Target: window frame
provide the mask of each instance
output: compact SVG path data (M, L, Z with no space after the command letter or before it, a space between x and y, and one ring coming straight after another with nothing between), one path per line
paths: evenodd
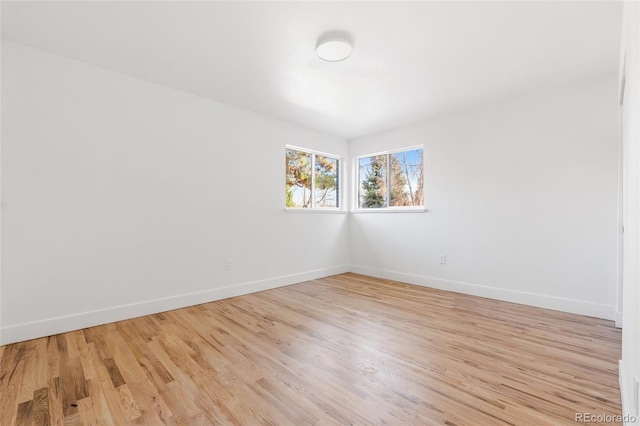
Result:
M344 187L344 161L342 156L329 153L287 144L285 147L285 159L288 150L293 150L306 153L311 155L311 170L312 174L311 181L311 194L312 202L310 207L287 207L285 198L285 212L296 212L305 213L309 212L318 213L346 213L345 204ZM337 160L338 161L337 174L337 195L336 200L338 207L319 207L315 206L315 168L317 155ZM284 175L285 187L287 176L287 165L285 162Z
M370 153L353 157L352 166L353 168L352 173L353 207L352 212L355 213L418 213L427 211L426 202L426 182L425 175L426 170L424 158L424 145L415 145L406 147ZM364 158L369 158L384 155L386 156L386 180L387 188L390 188L391 173L389 172L390 162L390 155L414 150L421 149L423 154L422 170L423 176L423 184L422 188L423 194L423 206L390 206L390 191L387 191L386 198L387 207L360 207L360 170L359 161Z

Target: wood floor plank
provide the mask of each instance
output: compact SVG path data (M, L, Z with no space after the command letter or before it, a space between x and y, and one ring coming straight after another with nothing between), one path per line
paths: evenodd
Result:
M45 356L46 361L47 373L46 380L47 378L47 384L50 388L50 382L55 378L59 378L60 375L59 364L60 355L57 340L57 336L48 336L42 340L46 340L47 351Z
M102 363L97 362L97 358L94 361L97 365L95 369L96 377L92 382L92 387L91 394L98 392L94 388L95 384L98 384L106 405L106 409L114 424L116 425L127 424L131 419L139 416L139 414L129 418L126 413L126 407L128 407L135 401L129 401L129 394L127 398L121 399L120 395L119 388L114 388L107 370Z
M43 388L34 392L33 399L19 404L16 421L18 425L45 426L50 425L49 407L48 392L47 388Z
M88 392L90 396L90 401L92 405L92 410L95 416L95 418L91 421L98 421L103 424L117 424L112 417L111 412L104 395L99 379L96 378L87 380Z
M19 391L17 399L18 403L26 402L32 400L34 392L38 389L36 382L36 341L30 341L26 348L24 355L21 361L24 365L24 370L23 368L21 379L19 386Z
M130 383L125 386L128 386L133 400L137 401L140 409L140 416L137 420L138 423L143 424L148 424L153 425L167 423L162 421L159 415L167 414L167 418L170 416L170 412L162 401L159 401L157 390L145 386L145 383ZM158 407L153 401L158 402L161 407ZM159 408L159 412L155 410Z
M120 401L120 405L124 413L124 417L131 422L138 419L142 416L143 411L143 407L141 405L141 401L139 401L135 398L130 390L128 385L125 384L117 389Z
M65 423L65 420L63 406L62 397L60 389L60 384L59 377L49 378L47 383L47 387L49 404L49 411L50 423L53 425L60 425Z
M11 345L7 346L0 361L0 424L5 425L12 425L16 423L19 403L18 399L20 392L20 386L25 366L24 357L29 341L22 344Z
M557 425L574 424L575 414L585 412L615 416L621 414L617 365L621 349L621 333L610 321L481 298L348 273L294 285L116 323L0 347L0 425L39 424L263 425L344 424Z

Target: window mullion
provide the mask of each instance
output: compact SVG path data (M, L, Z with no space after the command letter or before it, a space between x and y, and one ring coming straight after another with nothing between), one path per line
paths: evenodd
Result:
M386 191L386 207L390 207L391 206L390 202L391 202L390 196L391 192L391 183L390 162L390 154L386 154L386 162L385 166L387 190Z
M316 168L315 165L316 159L316 155L317 154L313 153L311 155L312 159L311 164L311 191L310 208L314 208L315 206L315 172Z

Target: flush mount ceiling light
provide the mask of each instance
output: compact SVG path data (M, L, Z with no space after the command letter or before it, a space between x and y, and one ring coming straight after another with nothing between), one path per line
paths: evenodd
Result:
M349 57L353 49L352 43L346 34L337 33L329 33L320 38L316 47L316 51L319 57L325 61L334 62L341 61Z

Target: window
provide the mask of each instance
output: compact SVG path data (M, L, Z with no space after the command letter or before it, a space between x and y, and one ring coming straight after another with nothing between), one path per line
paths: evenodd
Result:
M285 191L287 208L329 208L338 209L340 205L340 161L337 157L303 149L291 147L286 148L286 170Z
M424 183L423 148L419 147L361 157L356 160L358 183L358 209L366 209L424 207L424 201L423 191Z

